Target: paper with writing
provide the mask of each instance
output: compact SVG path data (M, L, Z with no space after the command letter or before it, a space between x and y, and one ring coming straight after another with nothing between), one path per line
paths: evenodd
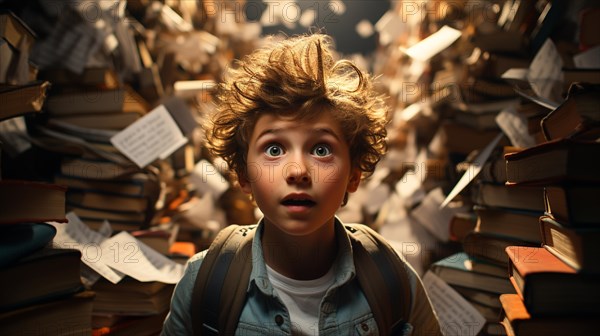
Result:
M496 116L496 122L504 133L510 140L512 144L517 147L526 148L534 146L535 142L534 138L529 134L527 125L523 117L521 117L513 106L503 110Z
M500 132L479 154L474 160L458 182L440 206L440 208L447 206L449 202L461 192L480 172L484 164L487 160L491 154L494 148L498 143L503 136Z
M164 159L187 142L181 131L167 110L163 105L159 106L111 138L111 143L120 151L134 162L141 168L146 166L158 158Z
M57 223L50 223L57 228L57 233L53 241L53 246L57 248L71 248L78 249L82 254L81 258L84 264L111 282L117 284L124 276L124 274L109 267L102 261L101 243L106 239L106 237L92 230L83 223L75 213L69 212L66 216L69 222L65 224ZM92 276L89 278L84 278L93 283L94 281Z
M467 301L456 291L436 275L429 270L423 278L423 283L425 288L429 295L433 307L437 314L443 335L477 335L486 322L485 318Z
M101 245L102 261L112 268L121 272L139 281L145 282L152 281L157 281L172 284L177 283L183 275L184 266L176 263L138 240L126 231L123 231L118 234L108 239L104 240Z
M412 58L423 62L428 60L451 45L453 43L462 35L462 31L444 25L440 30L424 39L418 43L403 51Z

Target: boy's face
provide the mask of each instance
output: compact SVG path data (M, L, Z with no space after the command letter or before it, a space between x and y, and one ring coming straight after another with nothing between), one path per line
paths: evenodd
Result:
M360 181L361 171L351 167L349 148L338 122L327 111L313 119L303 120L282 117L272 114L265 114L258 119L252 132L248 146L247 165L247 176L239 179L243 192L252 194L266 221L288 234L298 236L311 234L332 221L343 200L345 193L356 191Z

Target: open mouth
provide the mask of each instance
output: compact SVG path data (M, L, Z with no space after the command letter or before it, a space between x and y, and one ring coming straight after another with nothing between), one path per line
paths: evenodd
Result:
M317 203L309 199L286 199L281 202L282 205L287 206L299 206L308 207L313 206Z

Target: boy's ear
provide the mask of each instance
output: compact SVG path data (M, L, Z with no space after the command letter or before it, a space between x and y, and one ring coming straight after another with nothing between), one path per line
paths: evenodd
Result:
M350 175L350 177L347 188L347 192L353 193L357 190L361 180L362 173L359 168L354 168L356 169L353 169Z
M245 176L241 176L244 174L238 174L238 182L242 191L247 194L252 194L252 192L250 184L248 180Z

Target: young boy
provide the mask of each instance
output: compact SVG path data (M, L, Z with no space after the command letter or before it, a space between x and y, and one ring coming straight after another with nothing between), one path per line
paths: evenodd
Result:
M247 57L228 74L220 88L218 108L207 131L208 146L214 154L221 156L236 173L242 190L253 198L263 215L252 241L252 266L245 302L237 324L236 335L313 335L388 334L379 330L364 293L355 276L356 270L348 232L334 213L345 204L349 193L356 191L362 178L371 174L385 149L386 107L381 97L374 92L370 77L348 61L335 61L330 38L320 34L290 38L260 49ZM163 335L192 335L191 295L206 250L192 258L173 295L170 312L164 324ZM400 329L402 334L425 335L439 335L441 330L419 277L410 266L406 266L411 294L410 298L393 298L392 302L411 300L409 319Z

